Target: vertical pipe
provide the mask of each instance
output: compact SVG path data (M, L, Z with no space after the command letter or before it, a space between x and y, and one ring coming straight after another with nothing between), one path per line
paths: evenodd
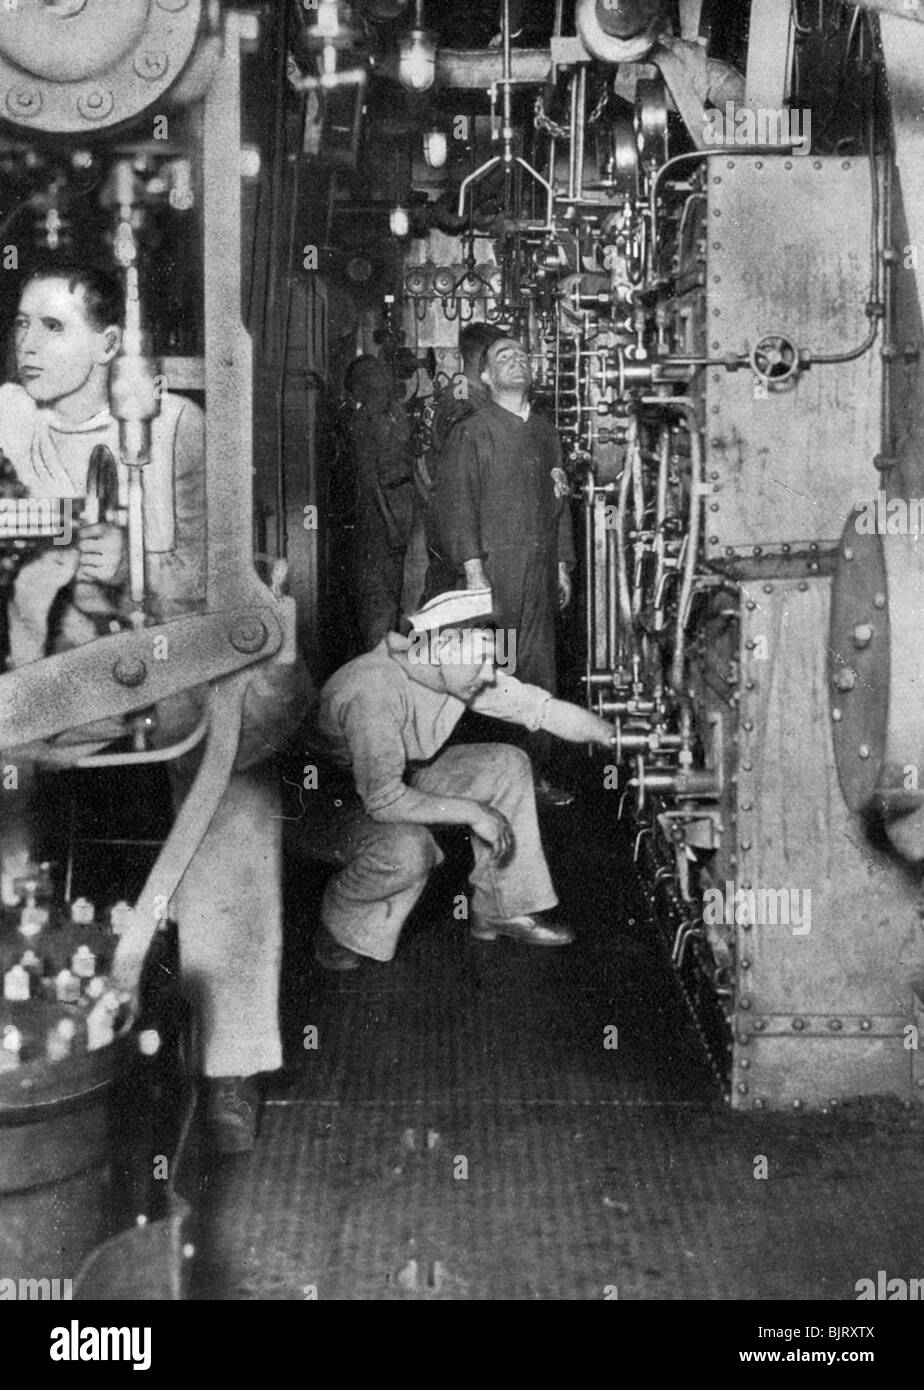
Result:
M604 666L606 670L615 670L618 639L617 610L614 600L614 552L616 548L616 531L605 529L604 533L606 558L604 599L606 611L605 657Z
M578 80L576 72L571 79L570 95L571 99L570 114L569 178L568 185L568 202L573 202L576 195L576 149L577 143L576 134L578 102Z
M203 237L206 407L207 599L207 611L222 611L239 599L252 600L258 585L252 564L253 479L252 474L252 356L250 339L241 321L241 190L238 176L241 134L240 91L240 16L232 10L225 14L224 49L221 63L206 96L203 126Z
M586 676L585 689L588 708L592 708L592 695L591 674L593 669L594 641L594 610L596 599L596 576L593 553L595 510L595 497L592 473L587 480L585 495L585 535L584 542L585 600L585 672Z
M503 124L504 160L509 165L513 160L512 91L512 66L509 0L503 0L502 11L503 71Z
M572 147L575 153L574 162L575 166L574 191L573 197L579 201L583 194L584 144L584 124L586 105L587 66L583 64L578 68L577 79L577 120L572 125Z
M564 0L556 0L553 30L553 38L559 38L562 36L563 26L563 20ZM549 87L554 90L557 79L557 65L553 63L550 70Z

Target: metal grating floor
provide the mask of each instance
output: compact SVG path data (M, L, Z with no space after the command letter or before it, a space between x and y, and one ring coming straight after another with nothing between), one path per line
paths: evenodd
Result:
M202 1299L342 1300L853 1299L855 1282L878 1273L919 1278L924 1206L923 1118L889 1102L856 1103L829 1115L744 1117L727 1111L658 947L633 919L632 867L599 808L585 801L574 811L552 813L543 828L562 902L580 932L577 945L559 953L472 943L450 912L465 866L456 855L442 870L410 923L396 961L345 977L320 977L309 965L307 929L316 918L322 879L292 875L284 1010L291 1047L291 1066L269 1089L257 1151L201 1173L188 1192L200 1220L192 1296ZM318 1028L317 1050L300 1047L307 1024ZM604 1049L604 1027L618 1027L618 1048ZM767 1156L768 1180L755 1180L755 1160Z

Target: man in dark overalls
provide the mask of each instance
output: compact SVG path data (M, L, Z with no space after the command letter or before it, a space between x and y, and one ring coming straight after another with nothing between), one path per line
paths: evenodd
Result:
M450 431L443 448L427 521L431 548L437 552L447 574L455 575L455 585L492 589L498 628L515 636L516 679L556 693L555 625L557 612L571 599L570 572L575 562L568 484L556 431L549 421L531 409L528 398L533 379L528 354L517 340L501 337L486 350L480 376L491 399ZM550 783L547 772L551 741L541 733L530 736L528 746L533 760L538 801L545 804L568 805L574 797Z
M420 518L408 416L396 397L389 373L376 357L369 355L356 358L346 372L345 385L355 404L348 424L358 489L358 504L354 551L355 595L362 650L370 650L400 624L407 552ZM420 594L407 596L406 606L414 606Z

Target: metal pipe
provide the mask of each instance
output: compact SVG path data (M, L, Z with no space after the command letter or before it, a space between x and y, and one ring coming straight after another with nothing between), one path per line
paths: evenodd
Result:
M618 623L617 625L617 607L610 599L613 589L613 572L616 561L617 537L613 530L604 529L604 554L605 558L604 575L604 602L606 613L606 624L604 658L604 664L608 670L612 670L616 663Z
M701 506L703 491L703 452L694 403L687 397L655 397L642 397L642 403L680 410L690 438L691 448L691 475L687 548L677 614L677 627L671 674L671 688L679 694L682 683L685 652L685 639L686 611L691 599L698 552L702 511Z
M716 797L720 790L715 777L708 769L691 769L686 771L676 772L644 772L642 776L630 779L629 786L636 786L643 790L668 793L678 796L703 797Z
M75 761L73 765L79 768L94 768L120 766L135 766L159 763L174 760L195 748L203 739L208 731L210 716L207 710L190 734L182 740L162 748L107 754L88 755Z
M563 24L564 0L556 0L553 28L553 38L559 38L562 36ZM549 85L553 91L557 80L557 65L553 63L550 70Z
M571 77L570 96L570 127L568 197L569 202L573 202L576 196L577 176L576 158L577 154L577 141L576 136L578 104L578 81L577 72Z
M575 183L574 198L580 200L583 195L584 139L584 121L586 106L586 94L587 68L586 64L580 64L577 74L577 119L572 131L572 144L575 155Z
M655 630L660 631L664 624L664 616L660 598L666 578L666 540L664 532L667 499L670 446L670 428L665 424L661 427L659 443L659 467L656 497L656 508L654 546L656 564L654 588L655 600Z
M593 516L595 504L594 490L590 479L590 485L585 490L585 526L584 547L585 569L585 660L586 696L588 708L592 708L593 697L592 676L594 637L594 603L596 588L596 574L593 553Z

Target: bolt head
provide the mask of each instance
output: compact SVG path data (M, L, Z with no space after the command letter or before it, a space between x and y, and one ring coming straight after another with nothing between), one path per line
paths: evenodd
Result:
M120 657L113 668L113 677L119 684L128 688L135 688L143 683L147 675L147 667L143 660L137 657Z
M229 634L229 639L233 647L240 652L250 654L258 652L265 646L268 636L267 628L260 619L255 617L240 619L232 628Z

